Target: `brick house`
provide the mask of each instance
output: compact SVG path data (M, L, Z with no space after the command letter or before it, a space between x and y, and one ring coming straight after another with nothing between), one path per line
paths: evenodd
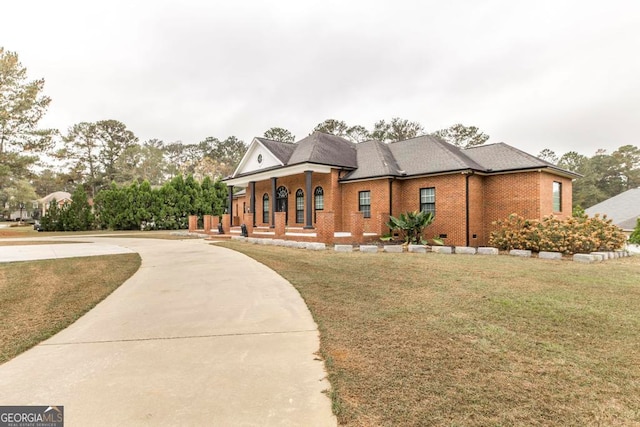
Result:
M503 143L490 144L462 150L434 136L423 136L388 144L373 140L356 144L333 135L316 132L296 143L286 143L260 138L254 139L233 175L225 180L229 190L228 227L246 223L251 231L267 233L282 221L288 232L301 236L316 236L319 240L334 241L333 236L347 236L354 231L358 241L367 236L377 237L390 232L385 225L390 215L396 216L403 212L421 210L434 211L436 221L425 230L425 237L441 236L448 245L481 246L486 244L494 221L515 213L527 218L540 218L552 214L563 218L572 214L572 180L579 176Z

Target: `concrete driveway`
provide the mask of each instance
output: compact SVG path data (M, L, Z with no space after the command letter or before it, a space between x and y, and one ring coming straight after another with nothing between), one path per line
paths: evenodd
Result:
M336 426L329 398L322 392L329 388L323 365L314 354L319 348L317 328L297 291L285 280L268 268L238 253L210 245L201 240L170 240L118 238L73 238L85 242L93 241L123 247L139 253L143 261L139 271L105 300L67 329L0 367L0 405L64 405L67 426L128 425L259 426Z

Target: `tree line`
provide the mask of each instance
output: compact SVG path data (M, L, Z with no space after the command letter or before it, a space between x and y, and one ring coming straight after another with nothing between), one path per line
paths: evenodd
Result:
M573 186L573 201L574 207L588 208L594 205L628 190L640 187L640 149L633 145L624 145L609 154L606 150L600 149L591 157L571 151L559 156L552 149L544 149L539 153L539 157L562 168L581 174L583 176L575 180Z
M107 194L113 195L116 189L131 191L132 186L146 189L139 196L147 195L146 186L162 197L170 195L160 192L165 184L177 178L186 182L191 179L203 184L207 177L211 182L206 185L224 189L220 180L233 172L247 149L245 142L232 135L225 138L207 137L197 143L167 142L157 139L142 141L122 122L112 119L76 123L67 130L43 129L38 126L52 99L43 94L44 79L28 80L26 69L20 62L16 53L6 51L0 47L0 211L11 211L55 191L74 192L79 186L103 210ZM543 150L539 157L585 176L574 183L574 203L585 208L625 190L640 185L640 154L637 146L622 146L611 155L600 149L592 158L571 151L559 157L551 150ZM356 143L372 139L390 143L427 134L435 135L456 146L466 148L487 143L489 136L476 127L458 124L428 133L420 122L394 117L389 120L378 120L370 128L336 119L326 119L309 130L334 134ZM273 126L264 132L264 137L285 142L295 142L296 138L288 129ZM223 195L221 201L210 200L213 209L225 201Z

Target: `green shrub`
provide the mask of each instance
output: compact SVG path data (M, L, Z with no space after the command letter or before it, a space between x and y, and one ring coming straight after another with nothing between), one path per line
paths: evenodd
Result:
M405 243L414 244L418 244L425 243L423 236L424 229L432 223L435 218L433 212L419 211L410 212L402 213L397 217L390 216L390 220L386 224L386 226L393 230L398 230L401 237ZM444 244L438 239L434 239L436 244Z
M87 195L83 187L79 186L74 192L71 198L71 203L65 204L60 207L55 199L50 202L48 210L41 220L41 228L45 231L87 231L93 228L94 218L91 207L88 201Z
M562 219L552 216L546 217L541 220L527 220L513 213L505 220L495 221L493 224L496 229L491 233L489 244L502 250L521 249L538 252L543 251L560 252L565 254L586 253L597 251L610 251L620 249L624 246L626 238L622 230L616 226L605 216L601 218L597 215L593 217L584 216Z
M636 226L629 238L629 243L633 244L640 245L640 216L637 220Z

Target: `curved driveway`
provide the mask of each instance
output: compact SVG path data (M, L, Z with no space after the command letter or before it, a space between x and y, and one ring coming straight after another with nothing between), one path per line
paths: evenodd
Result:
M317 328L299 294L288 282L268 268L238 253L211 245L201 240L173 240L110 238L72 238L84 242L94 241L128 248L142 255L141 269L106 299L71 326L27 352L0 366L0 405L64 405L67 426L106 425L200 425L215 426L292 425L319 426L336 425L329 399L322 391L329 388L322 363L313 355L319 348Z

